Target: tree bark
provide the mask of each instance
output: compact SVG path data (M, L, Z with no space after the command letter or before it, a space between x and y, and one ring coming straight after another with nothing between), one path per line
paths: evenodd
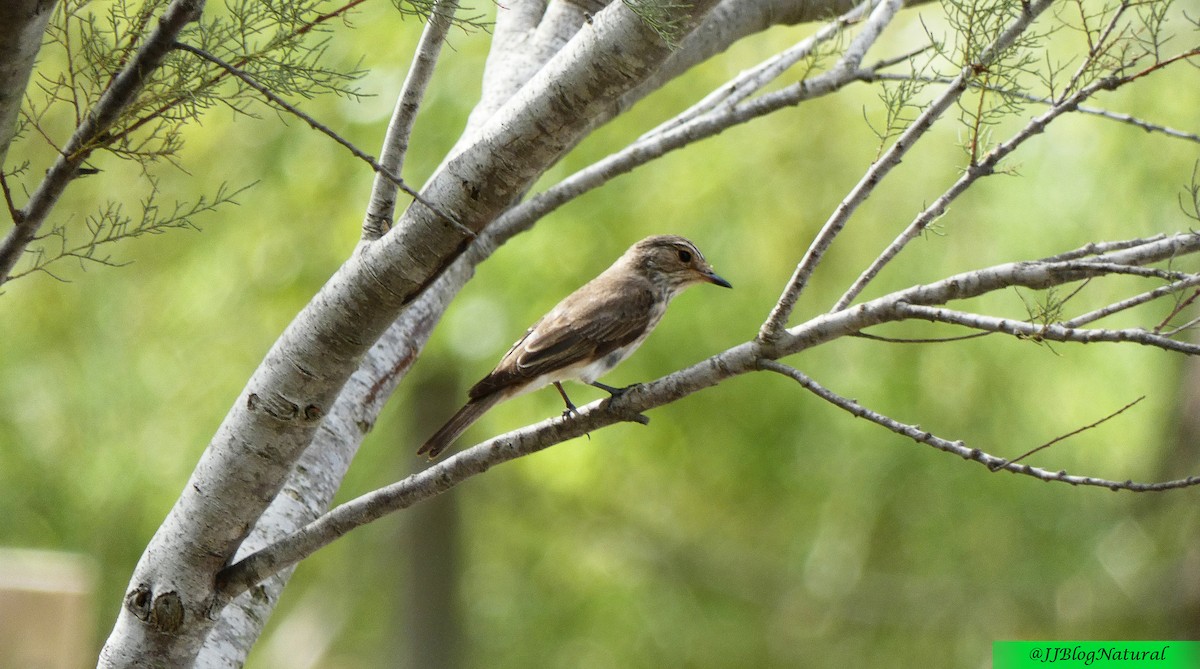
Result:
M46 26L56 7L56 0L11 0L0 5L0 166L6 165L7 152L16 132L16 122L20 112L28 82L42 42Z
M287 328L237 399L194 471L192 478L137 565L115 628L101 655L101 666L136 666L148 661L183 666L193 663L226 603L216 598L216 575L232 558L277 495L371 346L470 243L459 227L441 219L421 205L413 205L387 236L362 246ZM615 113L611 102L649 76L670 53L670 47L622 2L607 7L481 128L476 138L452 156L432 177L421 195L471 230L480 231L586 134L597 117ZM681 18L690 29L712 5L703 1L689 6Z

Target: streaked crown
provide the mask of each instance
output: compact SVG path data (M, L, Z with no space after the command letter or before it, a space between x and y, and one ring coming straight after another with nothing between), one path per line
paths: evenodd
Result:
M694 283L710 283L725 287L731 287L728 281L717 275L700 250L688 239L675 235L661 235L646 238L636 243L624 254L622 261L630 264L653 282L660 285L667 291L676 292Z

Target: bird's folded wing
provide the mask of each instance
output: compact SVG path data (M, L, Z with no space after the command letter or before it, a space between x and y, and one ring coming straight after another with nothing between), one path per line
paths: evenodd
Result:
M607 291L599 294L594 291L578 291L565 299L530 329L510 350L491 373L469 391L469 396L475 399L505 387L526 382L551 372L598 359L617 349L631 344L644 334L650 325L655 297L649 288L628 289Z

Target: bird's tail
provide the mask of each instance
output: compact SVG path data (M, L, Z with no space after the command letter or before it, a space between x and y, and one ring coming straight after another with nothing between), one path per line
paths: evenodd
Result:
M435 433L417 451L418 455L426 455L430 460L434 459L448 446L452 443L469 427L503 398L502 393L496 392L478 398L472 399L455 414Z

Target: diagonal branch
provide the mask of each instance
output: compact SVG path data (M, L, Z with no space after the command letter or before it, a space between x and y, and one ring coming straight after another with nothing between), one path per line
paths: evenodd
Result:
M646 133L627 147L575 173L537 195L505 212L489 229L499 243L526 229L558 207L615 178L664 155L784 108L837 92L848 85L862 80L864 71L851 63L843 61L828 71L766 95L734 105L721 105L703 114L695 113L694 108ZM880 24L871 31L871 40L879 34L884 16L878 14L873 20ZM835 31L827 27L818 34L831 34ZM734 83L717 88L715 95ZM869 43L863 38L861 54Z
M383 143L383 149L362 227L362 237L365 242L377 239L391 228L395 210L397 188L429 207L421 196L407 187L399 177L402 172L413 125L442 48L459 6L456 0L436 0L417 47L417 51L404 82Z
M1146 399L1145 394L1125 404L1120 408L1093 422L1075 429L1052 439L1014 458L1003 461L1003 465L993 468L993 470L1015 464L1037 453L1065 440L1089 430L1094 429L1120 415Z
M159 67L172 48L180 32L189 24L199 19L205 4L204 0L172 0L148 39L115 78L96 104L76 129L24 207L17 212L14 228L0 242L0 285L7 281L14 267L47 219L51 210L94 148L96 141L117 119L143 88L145 80Z
M1107 317L1116 313L1148 303L1161 297L1200 285L1200 275L1193 275L1188 277L1126 299L1078 316L1062 323L1064 327L1072 328L1081 326Z
M644 134L639 141L651 138L709 114L727 112L777 79L793 65L812 56L818 47L834 39L854 23L861 21L868 11L879 0L867 0L823 26L813 34L787 49L740 73L734 78L717 88L685 111ZM855 41L861 45L855 52L860 63L865 48L878 37L880 30L876 29L869 42L861 38ZM853 69L858 64L847 59L852 53L848 50L835 69L846 70Z
M881 180L900 162L917 140L927 133L937 119L960 98L976 75L977 67L986 67L1013 45L1032 24L1036 18L1053 4L1053 0L1036 0L1024 4L1024 11L980 54L979 62L966 65L943 94L934 100L879 158L871 166L818 232L771 312L759 330L758 340L771 345L782 337L788 320L800 296L823 257L859 206L867 199Z
M906 424L865 407L858 402L834 393L795 368L770 360L765 360L760 363L761 368L790 378L812 393L857 417L866 419L895 433L943 451L983 465L992 471L1006 470L1013 473L1027 475L1045 481L1054 481L1077 485L1103 487L1114 491L1123 490L1135 492L1158 492L1200 485L1200 475L1164 482L1146 483L1130 481L1117 481L1087 476L1070 475L1064 471L1052 472L1041 468L1023 465L987 453L977 448L968 447L964 442L947 440L922 429L918 426Z

